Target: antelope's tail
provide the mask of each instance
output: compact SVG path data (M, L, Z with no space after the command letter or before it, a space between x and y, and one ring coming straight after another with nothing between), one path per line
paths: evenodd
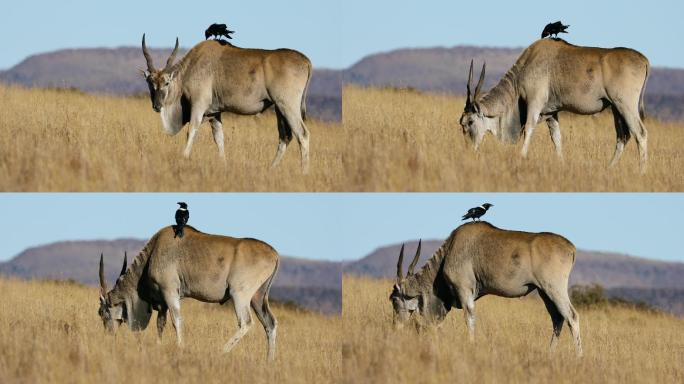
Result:
M650 74L650 65L647 60L646 67L646 73L640 94L639 101L639 114L641 119L644 120L646 119L645 111L644 106L644 99L647 81Z
M280 263L279 256L276 260L276 264L272 274L262 286L265 290L263 300L263 305L266 309L270 310L269 301L269 295L272 284L275 277L279 269L279 265Z
M306 84L302 95L301 104L301 112L302 120L305 121L307 120L306 111L306 102L308 90L310 84L312 73L312 66L310 62L307 62L308 75Z

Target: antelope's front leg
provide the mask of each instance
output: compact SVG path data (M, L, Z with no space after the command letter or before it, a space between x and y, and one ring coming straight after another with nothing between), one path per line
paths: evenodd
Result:
M459 292L459 299L462 305L465 320L468 331L469 341L474 343L475 337L475 318L474 299L472 294L468 292Z
M525 159L528 153L529 147L534 130L539 120L541 108L534 104L528 104L527 111L527 119L525 123L524 130L524 141L522 150L521 154Z
M158 342L161 342L163 331L166 324L167 318L167 310L166 306L164 306L158 310L157 319Z
M165 304L169 311L171 315L172 323L176 332L177 340L177 344L179 347L182 346L182 318L180 310L180 298L177 293L173 290L167 290L163 292Z
M184 152L184 156L186 159L190 157L192 147L197 131L201 124L203 120L204 109L197 109L193 109L191 114L190 125L188 132L187 140L186 145Z

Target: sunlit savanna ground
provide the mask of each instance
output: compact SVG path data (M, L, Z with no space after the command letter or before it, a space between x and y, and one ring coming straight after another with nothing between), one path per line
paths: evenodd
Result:
M311 173L305 176L301 173L299 148L295 138L291 144L280 167L274 170L269 167L279 141L275 115L269 112L255 116L238 116L224 113L223 120L227 160L225 165L220 159L208 123L202 124L195 141L190 159L183 158L182 153L186 143L187 126L174 137L163 133L160 115L152 110L149 98L127 98L100 96L71 91L17 88L0 85L0 191L227 191L328 191L340 186L345 177L340 166L340 152L335 144L345 142L340 125L310 120L307 124L311 132Z
M353 185L362 186L364 190L436 191L684 191L684 124L661 123L653 119L647 119L646 123L649 133L649 169L645 176L639 174L636 143L633 138L627 145L620 163L614 170L607 167L615 148L616 137L612 115L609 111L595 117L560 114L560 121L564 152L564 163L558 161L545 122L535 129L527 160L519 155L523 140L515 146L499 143L495 137L488 134L478 154L466 145L458 122L463 110L464 100L458 97L434 95L408 90L345 87L343 95L344 128L354 139L354 144L346 154L355 164L357 178Z
M345 382L386 383L599 383L680 383L684 381L684 369L681 358L684 351L684 320L667 315L622 308L578 309L584 350L582 359L576 356L572 339L566 325L555 353L551 354L548 349L551 333L551 322L540 298L508 299L487 296L476 302L476 336L474 345L469 343L462 312L454 309L440 328L419 334L413 329L393 330L390 297L392 281L345 277L343 281L343 325L345 336L342 354Z
M278 141L275 118L272 113L250 116L223 115L227 158L226 164L220 162L208 123L201 126L190 160L182 157L187 127L174 137L163 133L159 115L153 112L147 98L121 98L91 95L78 92L19 88L0 85L0 191L15 191L684 191L684 124L662 123L650 118L646 122L649 132L649 170L643 177L638 170L635 140L628 144L622 159L615 169L606 168L615 147L615 133L610 113L589 117L564 114L560 116L565 158L563 163L557 160L546 126L541 123L534 133L528 160L519 156L520 145L505 145L488 136L477 155L466 145L457 122L464 106L461 98L420 93L415 91L346 87L343 93L343 122L339 124L309 120L308 125L311 132L311 173L301 174L299 150L296 140L292 142L280 167L274 170L269 169Z
M228 355L221 352L222 347L237 328L233 311L227 307L205 304L189 299L182 302L184 321L184 345L182 349L177 348L172 324L167 325L162 343L158 343L154 315L148 329L140 333L133 333L123 328L114 336L105 333L98 315L98 291L93 288L60 283L34 282L0 279L0 289L3 293L0 303L0 383L45 383L49 382L70 383L172 383L181 382L214 383L322 383L337 382L341 368L340 344L342 339L340 318L323 316L275 305L273 310L279 322L277 359L273 364L266 360L266 341L263 329L257 321L242 341Z

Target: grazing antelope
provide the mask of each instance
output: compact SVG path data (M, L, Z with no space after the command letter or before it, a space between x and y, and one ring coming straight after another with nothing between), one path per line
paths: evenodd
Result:
M171 314L172 322L176 332L178 346L182 344L182 318L180 308L180 299L188 297L205 302L222 304L232 299L239 329L224 346L224 352L229 352L249 330L252 324L250 305L265 330L268 343L268 359L275 359L277 322L269 306L269 292L279 264L279 254L269 245L261 241L248 238L243 239L202 233L190 226L185 226L185 235L181 238L174 238L174 229L170 226L162 229L153 236L128 268L125 257L121 273L112 290L108 291L104 276L103 259L101 254L99 271L100 285L100 303L99 314L107 331L112 332L124 322L134 331L143 330L148 326L153 308L157 312L157 328L160 339L166 322L167 309Z
M523 134L522 156L526 158L531 138L536 125L542 120L546 121L558 156L562 158L561 136L558 115L559 111L567 111L583 115L593 115L611 106L618 140L610 166L614 166L621 156L625 145L633 134L638 144L641 171L645 173L647 164L647 130L643 123L643 96L649 72L649 60L637 51L626 48L614 48L610 49L574 46L562 40L543 39L537 41L525 49L514 65L486 95L479 95L485 76L486 63L484 64L474 93L470 92L474 68L471 62L467 87L467 98L463 114L460 119L463 135L469 138L476 151L488 131L505 142L515 142Z
M573 336L578 354L582 353L578 315L571 303L568 294L568 279L575 260L576 249L572 243L560 235L549 233L532 233L499 229L486 222L479 221L465 224L455 229L419 272L413 273L420 256L420 243L405 277L402 272L404 249L402 245L397 264L397 281L390 296L390 300L394 310L393 321L396 327L400 327L414 316L424 324L433 324L441 322L452 307L463 308L471 342L473 341L475 321L474 304L477 299L488 294L511 298L524 296L537 289L551 317L553 328L551 350L555 347L564 322L568 323Z
M142 72L148 84L153 109L160 113L164 131L171 136L177 134L186 123L190 123L184 155L188 159L199 126L207 118L212 128L213 136L221 158L225 158L224 149L224 136L221 121L221 112L230 112L243 115L259 114L274 104L280 141L271 167L279 164L293 136L297 138L300 147L302 170L307 173L309 165L309 132L304 121L306 117L306 95L312 72L311 61L300 52L288 49L269 50L240 48L219 40L203 41L195 46L177 63L173 64L178 48L178 40L163 69L155 69L143 35L142 48L148 69Z

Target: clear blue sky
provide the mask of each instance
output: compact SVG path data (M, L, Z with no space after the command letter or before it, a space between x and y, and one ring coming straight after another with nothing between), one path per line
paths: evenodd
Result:
M503 47L523 47L538 39L544 26L549 22L560 20L570 25L569 34L563 37L576 44L608 47L625 46L639 50L649 58L652 65L663 66L684 67L684 54L680 32L684 10L684 2L677 0L624 1L570 0L551 1L547 0L500 0L478 1L429 0L419 1L385 0L346 0L344 11L344 63L349 64L370 53L405 47L476 45Z
M612 251L658 259L684 261L684 194L385 194L377 193L355 194L108 194L2 194L3 214L0 226L3 239L0 243L0 260L6 260L28 247L60 240L111 239L122 237L148 238L161 227L172 223L177 201L187 201L191 214L190 223L203 231L242 237L254 237L267 241L282 254L310 258L334 260L348 260L360 258L379 246L411 239L444 239L460 222L460 215L469 208L487 202L495 204L486 217L492 223L503 228L533 231L552 231L564 235L582 249Z
M509 47L524 47L538 38L545 23L559 19L571 25L568 40L576 44L602 46L627 46L640 50L657 66L684 67L684 52L681 48L680 29L681 19L684 14L684 2L672 0L654 0L639 3L633 2L583 0L564 1L532 0L515 1L493 0L485 3L444 0L407 1L397 0L321 0L203 1L199 3L175 0L142 2L129 0L103 2L81 0L43 1L8 1L3 4L0 28L0 68L8 68L31 54L64 48L138 46L143 32L147 32L150 46L171 46L178 35L182 45L188 47L202 39L204 30L212 21L225 22L236 30L235 41L237 45L266 48L289 47L300 50L309 56L316 67L345 68L368 54L404 47L449 46L464 44Z
M299 50L309 56L316 67L333 67L341 65L341 1L294 0L230 1L181 1L177 0L151 1L118 0L112 1L71 0L56 1L3 1L0 11L0 68L8 68L18 63L28 55L65 48L139 46L142 34L146 31L148 45L155 47L172 47L178 35L181 46L190 47L204 39L204 30L213 22L227 23L235 32L234 41L236 45L247 47L274 48L288 47Z

